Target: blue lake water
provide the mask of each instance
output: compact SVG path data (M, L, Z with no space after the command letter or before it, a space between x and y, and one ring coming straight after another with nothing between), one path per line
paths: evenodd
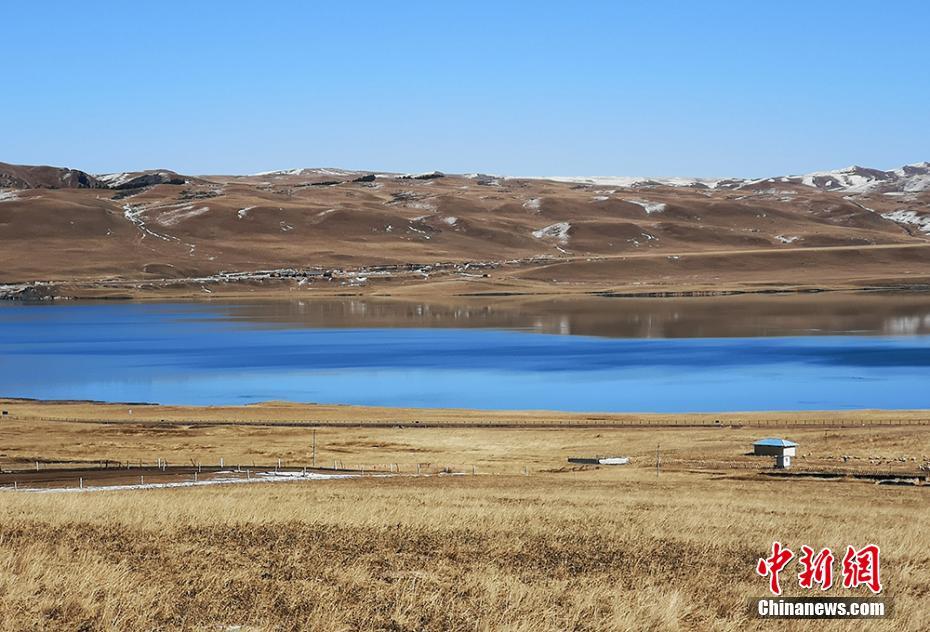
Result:
M438 326L417 320L387 327L383 318L372 318L373 327L364 327L365 316L345 317L338 311L323 323L285 318L256 318L255 313L279 314L281 308L211 304L98 303L0 306L0 396L202 405L248 403L271 400L395 406L586 411L710 411L884 408L930 408L930 336L923 334L895 335L817 335L644 338L538 333L553 316L502 319L512 324L498 327L485 315L477 325L446 319Z

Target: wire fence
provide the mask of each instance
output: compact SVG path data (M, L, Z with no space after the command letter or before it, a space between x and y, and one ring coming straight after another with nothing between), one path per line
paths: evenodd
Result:
M639 428L669 427L696 428L721 427L875 427L920 426L930 425L930 418L888 418L839 420L826 418L796 419L731 419L677 419L673 418L649 419L553 419L531 420L429 420L425 419L403 420L313 420L309 419L297 420L258 419L238 420L164 419L117 418L98 419L40 416L9 416L4 419L101 425L118 424L129 424L153 426L244 426L248 425L277 427L366 427L389 428L407 427L480 428Z

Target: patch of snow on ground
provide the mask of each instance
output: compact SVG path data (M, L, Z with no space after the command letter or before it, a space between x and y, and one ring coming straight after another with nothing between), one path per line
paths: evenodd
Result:
M422 210L436 211L436 206L430 202L422 201L410 201L404 205L409 208L413 208Z
M712 189L716 188L720 182L731 181L727 179L672 177L639 177L617 176L545 176L513 177L509 176L505 179L549 180L557 182L620 187L627 188L655 184L674 187L689 187L702 186Z
M425 239L429 240L431 238L430 234L425 231L416 228L412 226L408 226L408 231L411 231L420 235Z
M0 190L0 202L12 201L19 199L15 191L6 191Z
M663 212L667 209L667 205L665 203L646 201L648 200L624 200L630 203L640 206L645 210L647 214L659 213Z
M172 226L186 220L203 214L209 211L209 206L195 208L193 204L189 204L161 213L156 219L157 223L163 226Z
M291 169L268 171L256 173L251 175L258 177L267 176L283 176L292 175L296 176L307 175L346 176L353 175L359 172L333 168L295 168Z
M445 223L451 226L455 226L458 222L458 218L457 217L449 216L450 217L445 217L441 220Z
M238 219L242 219L246 217L250 211L257 207L254 206L249 206L251 207L246 207L238 210L237 215Z
M111 187L117 187L129 181L135 177L135 174L123 172L124 173L117 173L105 174L96 176L98 180L99 180Z
M796 241L801 238L798 236L793 236L775 235L775 239L782 243L786 244L790 244Z
M605 195L599 195L593 197L592 200L596 202L606 201L610 199L610 197Z
M234 472L218 472L227 475L205 480L158 483L145 483L90 487L52 488L18 488L15 492L32 493L72 493L153 489L195 487L215 485L220 485L318 480L327 480L351 478L361 476L357 474L331 474L312 472L290 471L269 471L252 473L251 478L245 478L229 476ZM15 491L6 486L3 491ZM389 476L388 473L376 476Z
M539 239L552 238L557 240L563 245L567 243L569 235L568 234L571 227L570 223L566 222L559 222L532 232L533 237Z
M541 198L530 198L523 203L523 208L534 210L539 210L541 206Z
M912 176L904 186L904 192L921 192L930 190L930 175L925 175L921 176Z
M930 215L922 215L912 210L901 209L881 214L885 218L900 224L916 226L921 232L930 233Z
M158 233L148 228L142 216L148 208L146 205L134 205L126 203L123 207L123 213L125 218L136 226L142 232L142 240L148 235L167 241L176 240L176 238Z

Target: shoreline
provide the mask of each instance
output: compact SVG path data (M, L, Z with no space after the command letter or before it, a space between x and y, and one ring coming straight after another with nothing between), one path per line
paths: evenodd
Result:
M0 282L0 299L49 300L155 300L164 298L329 297L464 298L590 296L645 298L836 292L930 292L930 242L921 241L916 243L794 248L680 251L559 256L543 255L522 258L474 260L449 259L426 262L353 262L309 266L279 267L273 262L267 267L196 270L174 276L123 277L121 271L104 266L99 273L69 278L40 277L41 271ZM803 268L805 278L817 282L798 282L798 272Z
M395 300L488 299L524 298L529 299L615 298L638 299L731 297L750 296L790 296L843 293L858 294L930 294L930 278L926 282L847 285L773 285L762 283L763 287L740 285L719 288L689 287L624 287L614 288L588 283L563 286L493 289L463 288L459 291L449 291L444 282L429 282L396 286L392 292L380 287L350 289L346 288L302 288L296 283L269 283L247 288L218 284L200 284L190 281L160 285L151 282L101 283L50 282L11 284L0 284L0 302L24 304L79 301L124 302L155 302L169 300L197 301L262 299L267 300L286 300L360 298Z

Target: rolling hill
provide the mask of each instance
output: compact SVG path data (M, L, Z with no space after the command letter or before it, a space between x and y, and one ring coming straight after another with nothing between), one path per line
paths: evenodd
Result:
M856 168L762 179L724 179L584 177L520 178L488 175L404 174L312 168L275 171L246 176L188 176L165 170L93 175L77 170L0 164L0 282L6 295L96 296L172 292L191 293L284 291L397 293L422 290L457 293L588 292L698 292L903 285L930 283L930 163L921 163L890 171Z

